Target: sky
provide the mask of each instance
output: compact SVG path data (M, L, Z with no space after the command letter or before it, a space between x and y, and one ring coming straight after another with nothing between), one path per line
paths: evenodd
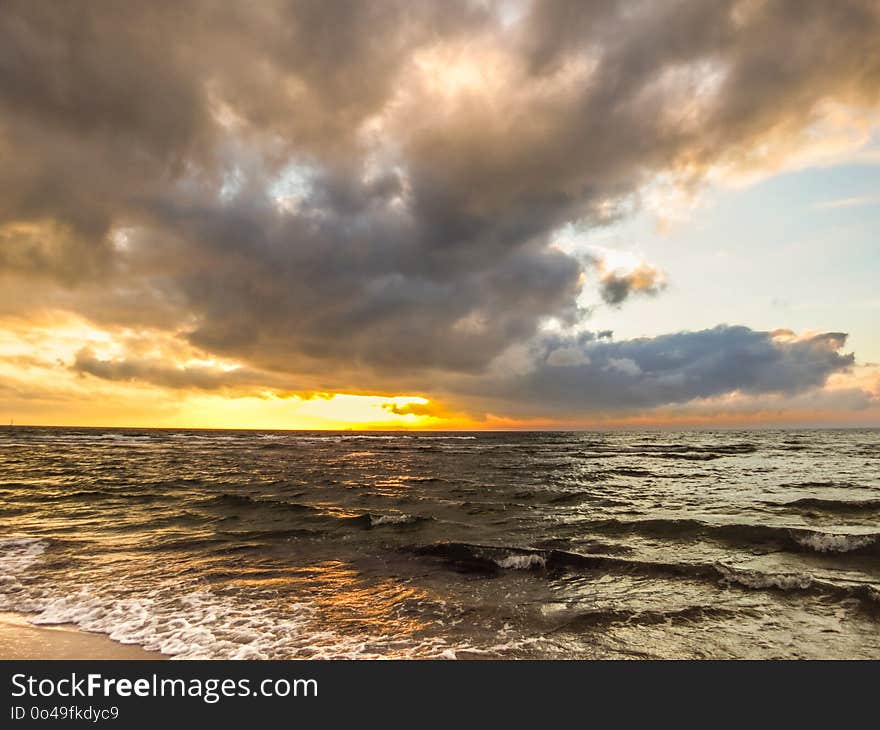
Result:
M0 18L0 419L42 425L313 429L508 429L676 427L880 426L880 7L875 0L596 0L449 0L442 2L306 0L40 3L5 0Z

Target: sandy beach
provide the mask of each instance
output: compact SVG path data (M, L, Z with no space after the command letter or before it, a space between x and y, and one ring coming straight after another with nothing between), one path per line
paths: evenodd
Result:
M26 615L13 613L0 613L0 659L10 660L152 660L167 659L162 653L146 651L137 646L120 644L104 635L82 631L72 625L39 626L29 623Z

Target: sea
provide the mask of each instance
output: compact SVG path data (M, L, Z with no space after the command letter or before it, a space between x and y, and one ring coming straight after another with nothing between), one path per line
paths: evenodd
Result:
M0 611L24 613L35 624L70 624L180 659L573 659L880 658L880 430L768 430L588 432L313 432L44 428L0 428Z

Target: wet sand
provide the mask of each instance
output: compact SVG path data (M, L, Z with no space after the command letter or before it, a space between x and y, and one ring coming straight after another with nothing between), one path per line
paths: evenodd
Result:
M150 660L167 659L162 653L147 651L136 646L121 644L102 634L85 632L71 625L37 626L29 623L26 615L13 613L0 613L0 659L10 660Z

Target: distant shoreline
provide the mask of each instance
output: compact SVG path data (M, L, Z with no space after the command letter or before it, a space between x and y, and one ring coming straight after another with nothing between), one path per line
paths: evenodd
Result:
M26 614L2 612L0 616L0 659L7 660L160 660L169 658L159 652L147 651L137 646L121 644L102 634L85 632L70 624L46 626L38 626L30 623Z

